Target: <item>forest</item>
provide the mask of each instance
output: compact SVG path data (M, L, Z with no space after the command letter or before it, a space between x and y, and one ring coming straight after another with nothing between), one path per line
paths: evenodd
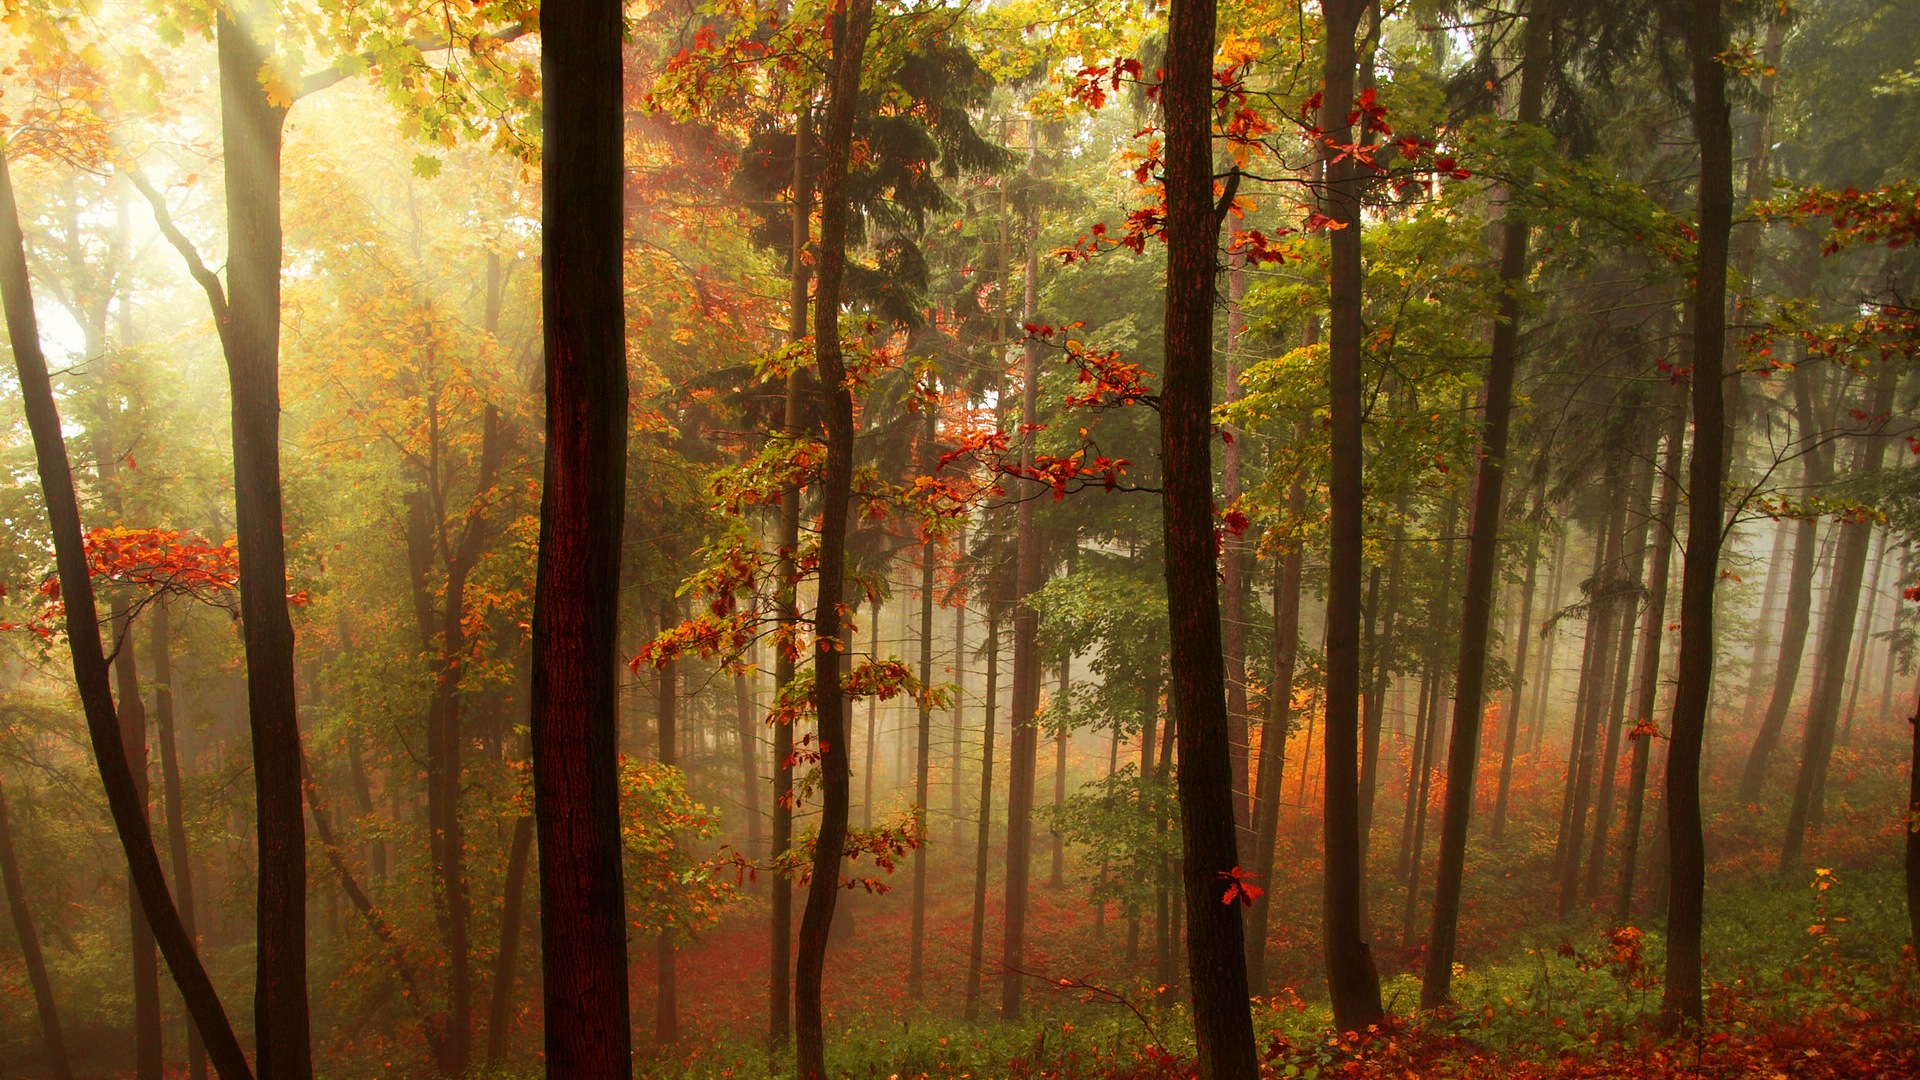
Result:
M7 0L0 27L0 591L0 1079L1279 1080L1283 1078L1920 1078L1920 2L1857 0Z

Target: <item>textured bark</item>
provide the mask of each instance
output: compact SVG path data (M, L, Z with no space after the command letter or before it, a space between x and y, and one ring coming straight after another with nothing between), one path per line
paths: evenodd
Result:
M281 259L280 158L286 108L271 102L259 78L267 57L258 42L225 10L216 18L228 236L226 302L215 315L229 372L241 605L256 795L258 866L255 1007L256 1067L270 1080L308 1080L312 1074L307 988L305 838L294 670L294 640L288 609L279 455L280 400L278 382Z
M74 1075L67 1052L56 1000L28 903L18 864L16 849L10 824L4 790L0 788L0 885L4 885L7 895L12 926L19 944L35 1001L49 1069L54 1080L73 1080Z
M1799 770L1788 815L1780 863L1782 873L1791 872L1798 864L1807 830L1823 822L1825 780L1836 736L1856 618L1873 531L1870 522L1843 522L1835 556L1833 590L1825 607L1820 649L1816 659ZM1899 371L1888 362L1876 374L1873 396L1866 410L1868 417L1883 418L1891 412ZM1880 471L1887 441L1875 430L1866 434L1856 454L1851 475L1867 477Z
M149 630L154 655L155 717L161 759L163 792L166 806L166 826L175 895L182 922L188 936L198 941L193 869L186 830L181 763L176 738L171 657L170 609L164 598L152 605L152 620ZM196 1024L189 1017L187 1036L190 1080L203 1080L207 1071L206 1049Z
M1163 528L1170 637L1170 705L1179 744L1178 789L1187 967L1201 1080L1251 1080L1259 1074L1251 1022L1241 913L1227 887L1241 871L1235 817L1244 821L1244 746L1236 772L1223 650L1214 535L1218 521L1214 505L1212 464L1213 323L1221 216L1215 209L1211 147L1215 0L1172 0L1162 96L1166 124L1167 296L1164 330L1165 361L1160 412Z
M1738 791L1741 802L1750 804L1759 798L1793 701L1811 624L1813 583L1819 551L1817 518L1806 515L1795 522L1792 563L1789 572L1785 613L1768 706L1744 766ZM1816 408L1821 366L1814 363L1797 364L1790 381L1797 435L1805 446L1802 452L1803 485L1809 494L1820 492L1831 483L1831 448L1819 435Z
M1683 393L1669 410L1659 501L1652 529L1652 560L1647 579L1647 619L1642 623L1632 720L1637 730L1641 724L1652 726L1659 693L1661 652L1669 587L1671 557L1675 544L1674 528L1680 493L1680 470L1689 408ZM1621 863L1614 910L1614 923L1625 926L1630 921L1634 883L1653 737L1644 730L1633 738L1633 751L1621 844Z
M1449 1000L1468 828L1474 796L1482 724L1488 644L1500 553L1499 541L1514 381L1519 356L1520 288L1528 269L1528 224L1509 209L1503 228L1500 269L1502 291L1482 397L1480 454L1469 521L1469 537L1446 790L1433 913L1420 1006L1433 1009ZM1538 123L1552 37L1552 0L1528 0L1518 118L1521 123Z
M1694 298L1691 308L1693 348L1693 452L1689 468L1689 527L1682 582L1679 676L1675 697L1665 786L1668 827L1668 952L1661 1021L1670 1031L1701 1021L1701 925L1705 870L1700 801L1700 760L1714 664L1714 594L1718 576L1724 517L1722 497L1726 442L1726 412L1722 362L1726 332L1727 248L1732 212L1732 155L1724 67L1718 58L1727 46L1720 0L1693 0L1687 44L1694 92L1693 121L1701 156Z
M815 707L822 801L809 886L798 938L795 991L796 1069L799 1080L825 1080L823 978L830 928L840 892L840 864L848 830L850 756L842 675L845 641L839 602L846 591L846 554L854 432L853 403L839 337L839 320L846 263L848 200L846 184L865 53L873 10L873 0L851 0L831 18L831 81L822 139L819 193L821 222L814 315L814 356L825 404L825 443L814 633Z
M541 892L545 1063L548 1077L588 1080L631 1076L631 1042L617 762L619 602L627 459L628 390L622 274L624 240L621 8L610 0L556 0L542 8L543 148L543 328L545 353L546 453L532 633L532 752Z
M252 1077L252 1072L170 894L132 771L128 768L121 741L80 522L74 483L53 391L39 337L18 212L4 151L0 146L0 294L53 541L58 578L65 607L66 634L93 755L132 880L155 933L156 942L196 1023L206 1036L212 1061L222 1080Z
M1351 143L1356 58L1355 33L1366 5L1358 0L1327 0L1323 5L1326 28L1323 103L1320 124L1328 144L1322 147L1328 186L1326 214L1336 226L1331 233L1329 369L1331 418L1330 547L1327 606L1325 744L1325 955L1336 1031L1363 1031L1384 1019L1378 974L1362 930L1363 876L1359 796L1360 613L1363 539L1363 454L1362 287L1360 195L1364 181L1351 157L1333 147Z
M1015 588L1012 613L1013 649L1007 805L1006 873L1002 953L1001 1018L1014 1019L1021 1015L1025 973L1025 937L1032 872L1033 825L1039 732L1037 721L1041 668L1037 636L1038 614L1026 601L1042 584L1041 542L1032 498L1025 498L1017 505L1015 535ZM1024 343L1019 444L1022 468L1031 468L1034 460L1040 371L1039 339L1029 335ZM1021 323L1025 325L1038 321L1039 248L1036 223L1028 244Z

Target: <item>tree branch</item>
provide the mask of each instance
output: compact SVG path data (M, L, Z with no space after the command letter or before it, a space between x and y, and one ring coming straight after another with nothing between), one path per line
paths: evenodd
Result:
M340 66L344 62L357 61L373 67L380 62L380 55L369 49L352 57L342 58L329 67L309 74L302 80L294 97L296 101L335 85L354 74ZM468 48L483 42L501 45L510 43L530 33L531 29L524 24L516 24L496 33L476 34L466 40ZM400 46L414 48L424 53L452 49L456 44L453 40L442 37L417 37L401 42Z
M163 235L179 253L187 265L190 274L206 293L218 326L224 327L228 317L228 305L222 284L217 274L207 267L193 244L179 229L173 220L164 198L138 169L130 166L124 168L124 174L132 184L149 202L157 225Z

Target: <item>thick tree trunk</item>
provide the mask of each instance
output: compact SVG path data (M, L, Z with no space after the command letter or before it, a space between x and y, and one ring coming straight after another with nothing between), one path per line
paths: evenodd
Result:
M1722 498L1726 443L1725 388L1722 375L1726 320L1727 245L1731 219L1731 141L1724 68L1718 56L1727 48L1720 0L1693 0L1688 45L1694 93L1693 122L1701 150L1698 240L1692 310L1694 436L1688 488L1689 526L1682 582L1679 679L1675 696L1666 779L1669 869L1667 969L1661 1019L1670 1031L1701 1021L1701 924L1705 871L1700 802L1700 757L1714 665L1714 602L1724 521Z
M1659 502L1652 528L1653 560L1647 579L1647 617L1642 624L1632 717L1636 729L1621 843L1621 864L1613 918L1617 925L1627 925L1631 916L1634 881L1653 737L1651 729L1659 695L1661 650L1669 587L1671 557L1675 544L1674 528L1680 493L1679 477L1689 408L1683 393L1669 409Z
M6 889L12 926L20 947L35 1001L50 1072L54 1080L73 1080L74 1075L68 1056L51 982L28 905L7 810L4 789L0 789L0 882Z
M170 608L164 597L155 603L149 632L154 654L155 715L162 769L162 783L167 815L166 825L176 901L188 936L198 941L192 864L186 829L182 771L176 736L171 659ZM190 1080L204 1080L207 1069L206 1049L197 1027L189 1017L187 1039Z
M1817 517L1804 516L1794 523L1794 549L1788 579L1785 613L1768 706L1743 769L1738 793L1741 803L1757 802L1794 698L1811 623L1813 584L1819 552ZM1797 365L1791 377L1796 433L1804 448L1802 453L1803 485L1810 495L1821 492L1831 483L1831 448L1820 435L1815 403L1819 396L1820 364L1808 362Z
M51 531L66 620L67 639L91 744L117 834L156 940L188 1009L207 1038L211 1059L222 1080L252 1077L252 1071L171 897L132 770L128 768L121 741L80 522L73 479L51 383L40 343L19 218L4 149L0 146L0 294Z
M824 1080L826 1073L824 1036L823 975L831 923L841 890L839 870L848 829L850 762L842 672L845 644L839 601L846 591L846 548L853 463L854 415L839 335L839 320L846 261L848 202L846 183L873 0L850 0L832 19L831 83L822 140L820 187L821 224L814 317L814 355L825 403L825 443L814 633L815 706L822 800L808 891L798 938L795 992L796 1064L798 1080Z
M1360 197L1364 179L1343 146L1351 142L1356 59L1355 34L1365 4L1359 0L1325 0L1326 31L1321 121L1328 188L1326 211L1334 226L1331 233L1329 369L1331 417L1330 556L1327 592L1325 787L1325 954L1336 1031L1363 1031L1384 1019L1378 974L1362 931L1363 877L1359 781L1360 614L1363 542L1363 455L1362 286Z
M1221 215L1215 210L1211 145L1216 14L1214 0L1173 0L1169 12L1166 71L1161 88L1167 135L1166 179L1168 260L1164 376L1160 411L1163 527L1170 636L1170 703L1179 744L1178 784L1187 962L1201 1080L1252 1080L1259 1072L1250 1013L1242 919L1232 886L1241 884L1235 817L1244 822L1245 750L1236 763L1227 697L1214 538L1217 524L1211 462L1213 318ZM1244 664L1232 676L1236 684L1244 679Z
M1824 784L1836 736L1854 628L1873 529L1869 522L1843 522L1835 558L1833 591L1825 608L1820 650L1816 659L1800 766L1789 811L1780 864L1782 873L1790 872L1798 865L1807 830L1822 823L1824 805ZM1892 408L1899 371L1889 362L1878 371L1867 416L1885 418ZM1871 476L1881 469L1886 443L1877 430L1867 433L1856 454L1852 475Z
M308 1080L312 1074L307 990L305 829L300 780L300 738L296 709L293 635L289 615L279 456L280 400L278 382L281 259L280 158L286 108L271 102L259 78L267 59L259 43L224 11L216 18L228 226L226 310L215 312L229 372L233 434L236 525L240 558L240 587L256 797L258 865L255 1007L256 1064L262 1076L276 1080Z
M621 8L608 0L555 0L542 8L543 147L543 314L547 413L545 467L532 634L531 732L541 893L545 1066L548 1077L599 1080L631 1076L631 1042L617 757L618 627L627 462L628 393L622 275L624 235Z
M1042 584L1041 540L1035 520L1034 500L1022 498L1016 509L1015 550L1015 592L1012 616L1013 648L1009 773L1007 787L1007 859L1002 956L1001 1018L1012 1019L1020 1017L1025 976L1025 939L1032 869L1033 825L1039 732L1037 723L1041 670L1037 637L1038 613L1025 602ZM1022 468L1031 468L1034 460L1040 371L1039 339L1028 335L1024 345L1019 444ZM1037 222L1028 243L1021 322L1024 326L1037 320L1039 257Z
M988 623L985 643L986 663L982 742L982 757L979 792L968 961L965 994L965 1016L969 1022L977 1019L983 976L987 885L990 855L996 720L999 691L998 677L1000 606L997 600L989 599Z

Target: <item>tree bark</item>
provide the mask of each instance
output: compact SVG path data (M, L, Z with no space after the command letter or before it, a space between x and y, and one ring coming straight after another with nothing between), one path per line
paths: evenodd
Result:
M654 1040L662 1045L678 1042L679 1030L676 948L672 935L663 929L655 939L656 985ZM656 760L662 767L678 769L678 714L677 665L672 659L660 664L656 672ZM670 598L661 606L660 623L663 630L679 623L679 614Z
M67 1052L56 1000L24 889L8 815L4 789L0 787L0 883L6 888L12 925L19 943L35 1000L50 1071L54 1080L75 1080Z
M488 1066L499 1067L506 1060L512 1015L512 1003L521 926L524 921L524 902L526 873L534 832L534 817L524 815L515 821L503 891L499 947L496 957L489 1011L488 1044Z
M950 811L953 832L952 845L957 852L964 838L964 712L967 659L966 601L954 605L954 658L952 668L954 691L949 759ZM956 566L964 565L967 554L966 530L963 524L956 537L954 556Z
M1329 370L1331 411L1330 550L1327 609L1325 739L1325 954L1336 1031L1362 1031L1384 1019L1378 974L1362 930L1363 877L1358 776L1360 669L1360 614L1363 538L1363 426L1361 192L1364 181L1351 158L1338 148L1350 143L1356 63L1355 34L1365 4L1359 0L1329 0L1323 5L1326 27L1323 103L1320 121L1326 143L1321 149L1328 183L1327 214L1334 226L1331 233Z
M1303 477L1296 473L1288 489L1287 537L1283 542L1274 591L1274 651L1267 714L1261 733L1258 782L1255 794L1256 822L1254 856L1255 882L1264 891L1253 902L1246 919L1246 946L1249 992L1254 995L1267 994L1266 957L1272 900L1271 893L1287 744L1291 726L1291 698L1299 645L1299 621L1305 549L1296 530L1304 526L1308 498ZM1297 426L1296 435L1304 440L1306 429Z
M1607 503L1611 508L1603 531L1605 553L1592 580L1588 616L1589 656L1582 674L1583 690L1571 742L1573 748L1555 868L1559 884L1559 919L1568 920L1578 899L1582 850L1585 844L1600 734L1612 690L1618 622L1627 606L1618 596L1626 519L1621 499L1625 481L1621 477L1608 485Z
M982 753L967 976L966 981L964 1014L969 1023L977 1019L982 987L988 870L990 856L996 716L999 691L998 676L1000 603L990 597L985 645L986 657L985 692L983 714Z
M838 332L848 228L847 176L873 0L851 0L831 18L831 83L822 140L820 186L821 226L814 311L814 355L825 403L825 454L814 632L815 706L822 800L807 897L799 933L795 983L796 1063L798 1080L823 1080L826 1076L822 990L828 937L840 890L839 869L848 829L850 758L845 719L847 698L842 686L843 630L839 602L846 590L846 545L853 466L854 410Z
M918 1001L925 996L924 967L927 891L926 843L921 843L914 852L908 987L910 997ZM936 550L930 529L926 531L921 544L921 571L919 587L919 641L918 678L923 689L932 685L934 593ZM915 788L915 809L923 839L927 835L930 789L932 709L923 695L917 703L917 730ZM925 405L919 452L919 471L922 476L933 476L937 468L937 411L933 405Z
M1629 691L1640 602L1638 595L1621 600L1613 682L1610 694L1590 848L1584 884L1584 895L1590 899L1600 896L1615 799L1620 738L1626 726ZM1642 486L1637 489L1627 517L1633 524L1625 545L1627 564L1622 582L1631 582L1638 590L1642 585L1651 524L1653 486L1658 478L1650 463ZM1649 463L1657 449L1657 430L1647 446ZM1646 618L1657 621L1663 614L1648 607Z
M174 889L183 925L189 937L198 940L193 867L187 838L181 762L176 738L171 653L170 603L163 597L153 605L153 620L148 629L154 652L155 715L162 769L162 783L167 815L166 825ZM206 1049L197 1026L189 1017L187 1036L190 1080L204 1080L207 1069Z
M1513 761L1517 750L1523 715L1530 647L1534 635L1533 613L1540 553L1540 530L1544 527L1545 461L1536 462L1536 472L1532 502L1528 517L1533 529L1528 546L1525 575L1522 588L1513 678L1505 703L1506 726L1491 834L1492 840L1498 843L1504 836L1511 785Z
M1252 777L1249 773L1250 714L1248 705L1245 627L1249 554L1245 538L1230 531L1222 531L1220 560L1224 666L1232 759L1234 807L1240 849L1247 850L1255 843ZM1239 353L1244 332L1245 253L1230 242L1227 264L1227 306L1224 401L1229 405L1241 397ZM1222 423L1222 508L1233 510L1242 493L1243 432Z
M1714 601L1724 524L1722 497L1727 432L1723 370L1728 243L1732 212L1732 155L1724 68L1718 57L1727 47L1720 0L1692 0L1688 46L1694 93L1693 122L1701 152L1693 325L1693 452L1689 468L1689 529L1682 581L1679 679L1675 696L1666 779L1669 877L1667 914L1668 952L1661 1021L1671 1032L1701 1021L1701 923L1705 873L1700 801L1700 760L1714 664Z
M0 294L53 540L70 652L96 765L133 882L153 928L157 944L194 1019L207 1038L211 1058L222 1080L250 1078L253 1074L169 892L134 776L124 756L85 550L73 479L51 383L40 343L17 206L4 152L0 152Z
M546 402L546 454L532 634L532 756L541 889L545 1066L548 1077L587 1080L631 1076L631 1041L617 758L618 628L627 459L628 386L623 298L623 87L621 6L608 0L556 0L543 7L542 281Z

